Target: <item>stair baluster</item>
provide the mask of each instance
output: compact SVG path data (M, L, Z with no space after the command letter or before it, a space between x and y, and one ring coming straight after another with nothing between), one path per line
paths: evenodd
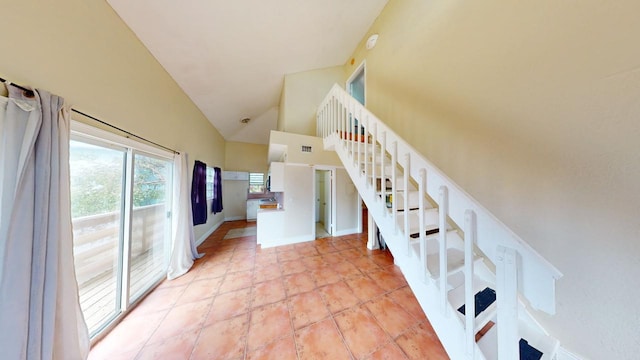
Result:
M347 144L346 141L346 133L347 127L345 124L345 117L344 113L345 111L344 98L344 94L340 94L339 99L340 97L340 102L338 116L338 120L340 132L340 138L339 136L340 141L339 144L342 144L342 148L345 149Z
M424 219L425 206L426 176L426 169L422 168L419 172L419 182L418 186L419 196L419 208L418 210L419 226L420 254L420 263L422 267L421 271L424 283L428 280L427 274L428 274L427 252L425 218ZM405 217L408 217L409 213L405 213Z
M406 153L404 157L405 161L404 162L403 185L405 190L405 192L403 199L403 209L404 218L403 216L404 224L404 236L406 240L407 244L407 256L410 256L411 239L409 231L409 201L408 190L410 167L410 154Z
M386 173L385 169L386 141L386 130L381 135L381 157L380 161L381 181L381 193L382 207L386 208ZM386 217L388 215L385 208L382 215Z
M397 216L397 162L397 141L394 141L391 146L391 171L392 185L392 189L390 197L392 216L394 227L394 231L397 235L398 231Z
M448 190L446 186L441 186L439 193L439 264L440 290L442 311L447 317L448 313L447 285L448 260L447 257L447 226L448 204Z
M340 103L336 97L333 97L331 101L333 103L333 107L327 115L331 120L328 125L326 130L330 134L337 134L340 127L340 116L338 116L340 113L340 107L341 107Z
M356 132L355 137L356 135L357 153L357 158L356 165L357 163L359 167L360 166L361 156L361 145L363 144L361 141L361 135L363 131L362 124L362 108L358 107L356 111L357 112L356 123Z
M373 193L376 194L377 190L377 181L376 172L377 174L376 167L377 169L376 158L375 148L377 145L378 138L377 135L377 123L374 122L373 127L372 153L372 178L371 178L373 189ZM377 201L377 196L376 195L373 202Z
M364 135L364 175L366 183L366 187L369 188L368 175L369 171L368 166L369 145L368 141L369 135L369 120L368 115L365 115L364 124L364 130L365 128Z
M351 160L354 165L356 160L355 153L355 148L356 144L355 139L355 133L356 129L355 122L355 105L353 101L349 101L348 106L349 131L350 137L350 152Z
M498 359L519 359L518 313L517 284L517 254L515 250L501 246L497 246L496 276L496 290L498 334Z
M476 240L477 233L475 212L471 210L466 210L465 215L465 226L464 233L465 255L464 264L465 268L464 273L465 277L464 281L465 291L465 326L466 348L467 359L474 359L475 341L475 295L473 289L474 265L474 256L473 251Z

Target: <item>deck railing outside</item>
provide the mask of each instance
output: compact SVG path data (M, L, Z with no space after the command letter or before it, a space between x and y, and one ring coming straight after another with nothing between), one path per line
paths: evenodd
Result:
M119 212L112 212L72 219L74 239L74 254L76 275L79 287L81 306L90 332L97 330L105 320L119 313L117 294L120 242L121 225ZM133 218L131 249L130 292L134 297L141 293L156 280L163 275L166 267L164 243L165 239L165 204L158 204L133 208Z

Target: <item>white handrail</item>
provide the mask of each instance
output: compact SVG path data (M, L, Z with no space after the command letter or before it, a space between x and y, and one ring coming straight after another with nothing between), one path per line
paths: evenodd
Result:
M347 94L340 86L335 84L319 107L323 109L333 99L337 99L341 102L347 104L346 110L352 107L358 110L362 116L368 116L369 126L373 128L373 146L378 143L377 134L382 133L381 150L381 190L384 195L386 190L384 170L385 151L390 151L386 145L397 141L397 153L402 154L411 154L411 164L407 170L411 178L419 179L419 169L427 169L426 192L432 199L437 199L440 187L446 186L448 193L449 218L457 224L463 224L466 210L472 210L476 214L477 232L477 247L495 264L498 256L497 251L498 246L504 246L512 249L518 253L520 257L518 268L523 280L518 282L519 291L528 299L531 306L551 314L555 313L555 281L561 277L562 273L501 222L486 209L435 166L401 138L374 115ZM375 189L375 154L372 169ZM382 207L386 202L383 194L382 199ZM345 131L342 135L347 137L349 132ZM329 134L324 137L333 135Z

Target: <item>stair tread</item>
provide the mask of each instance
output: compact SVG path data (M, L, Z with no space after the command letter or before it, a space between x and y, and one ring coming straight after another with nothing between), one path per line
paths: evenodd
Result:
M487 286L486 288L474 294L475 304L475 316L476 318L483 312L488 309L491 305L495 303L496 299L496 294L495 290ZM467 305L463 304L456 310L465 316L465 310L466 306Z
M420 231L419 214L418 216L419 211L414 211L404 212L397 212L397 223L400 229L404 229L404 219L407 215L409 219L409 235L419 233ZM425 230L431 230L435 228L439 227L438 209L434 208L425 209L424 220L425 218Z
M455 272L462 270L464 265L464 253L458 249L453 248L449 248L447 251L447 276L448 276ZM439 256L438 254L427 255L427 262L430 272L434 278L439 278L440 275ZM474 262L482 260L482 257L478 256L474 256Z
M462 282L452 290L448 293L449 300L453 307L457 309L465 303L465 293L464 278L462 278ZM486 281L478 277L475 273L472 281L473 285L472 293L476 294L486 288L496 289L496 285L492 283Z
M559 345L558 341L538 331L533 330L521 321L518 324L520 356L520 360L551 360L557 351ZM499 323L496 323L477 343L487 360L498 360L497 334ZM533 352L529 347L537 350ZM524 354L523 349L528 352ZM528 356L534 355L534 357L525 357ZM526 341L525 345L522 340Z

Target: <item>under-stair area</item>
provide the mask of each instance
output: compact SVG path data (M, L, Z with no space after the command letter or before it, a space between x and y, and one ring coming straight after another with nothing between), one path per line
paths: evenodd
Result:
M560 344L535 319L529 309L536 309L553 315L555 311L555 281L562 276L560 272L475 200L340 87L335 84L319 108L317 115L317 135L323 137L325 150L335 150L345 167L381 234L448 353L452 359L537 359L555 359Z

